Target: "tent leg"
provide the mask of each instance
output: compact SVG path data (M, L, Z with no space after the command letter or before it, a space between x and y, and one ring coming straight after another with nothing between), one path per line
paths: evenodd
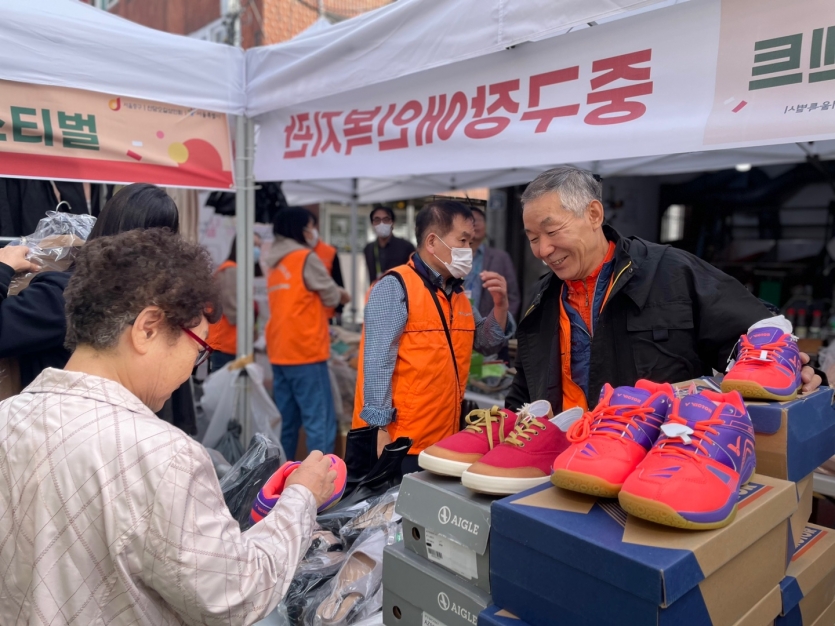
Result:
M253 242L254 222L254 182L252 170L254 147L254 126L252 121L239 115L236 120L236 151L235 160L237 189L236 193L237 307L237 357L244 357L253 353L254 314L253 288L254 268ZM237 418L243 427L243 445L247 447L253 434L250 410L250 389L251 381L243 371L238 380L238 397Z
M358 270L357 263L358 247L359 243L358 238L358 179L353 177L352 182L351 211L351 298L352 323L358 328L357 298L358 296Z

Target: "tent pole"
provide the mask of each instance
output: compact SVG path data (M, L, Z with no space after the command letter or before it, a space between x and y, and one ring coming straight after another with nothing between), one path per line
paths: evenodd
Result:
M254 182L252 178L253 128L252 121L243 116L237 116L236 121L235 167L236 171L236 229L237 329L237 354L239 358L253 354L254 307L253 298L253 269L254 265L253 244L254 220ZM237 393L237 418L243 429L242 437L245 448L253 435L249 401L251 380L244 369L236 381Z
M358 179L353 177L352 182L351 211L351 299L352 323L358 328L357 300L358 290L358 269L357 265L358 239Z

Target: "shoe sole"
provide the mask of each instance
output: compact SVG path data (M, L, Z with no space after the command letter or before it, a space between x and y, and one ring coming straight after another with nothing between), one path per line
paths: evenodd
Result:
M514 478L490 476L472 473L465 471L461 477L461 481L464 486L476 492L491 495L513 495L520 492L547 483L550 479L546 476L534 478Z
M423 450L418 456L418 465L423 469L435 474L458 478L469 468L471 464L463 462L446 459L427 454Z
M732 391L738 391L744 399L781 401L790 401L796 399L799 390L787 395L779 395L767 390L757 382L742 380L723 380L721 384L721 389L723 393L728 393Z
M551 482L556 486L561 488L594 496L609 498L616 498L621 490L622 485L618 485L612 484L598 477L571 471L569 470L562 469L555 470L551 477Z
M701 523L693 522L684 518L669 505L621 491L618 497L621 507L628 513L636 517L659 524L677 528L695 530L707 530L721 528L731 523L736 516L737 508L735 504L729 516L719 521L707 523Z

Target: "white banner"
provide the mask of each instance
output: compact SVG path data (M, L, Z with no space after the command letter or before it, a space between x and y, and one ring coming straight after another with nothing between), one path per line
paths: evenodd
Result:
M255 167L256 177L262 180L299 180L371 176L378 177L533 167L564 162L583 162L835 138L835 3L830 0L695 0L682 4L417 74L277 112L262 118Z

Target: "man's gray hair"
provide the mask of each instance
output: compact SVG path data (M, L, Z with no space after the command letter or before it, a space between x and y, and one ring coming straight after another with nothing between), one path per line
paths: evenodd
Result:
M527 187L521 197L521 201L523 205L550 192L558 192L563 207L578 216L582 216L591 201L596 200L602 202L602 185L590 172L570 166L560 166L544 172L535 178Z

